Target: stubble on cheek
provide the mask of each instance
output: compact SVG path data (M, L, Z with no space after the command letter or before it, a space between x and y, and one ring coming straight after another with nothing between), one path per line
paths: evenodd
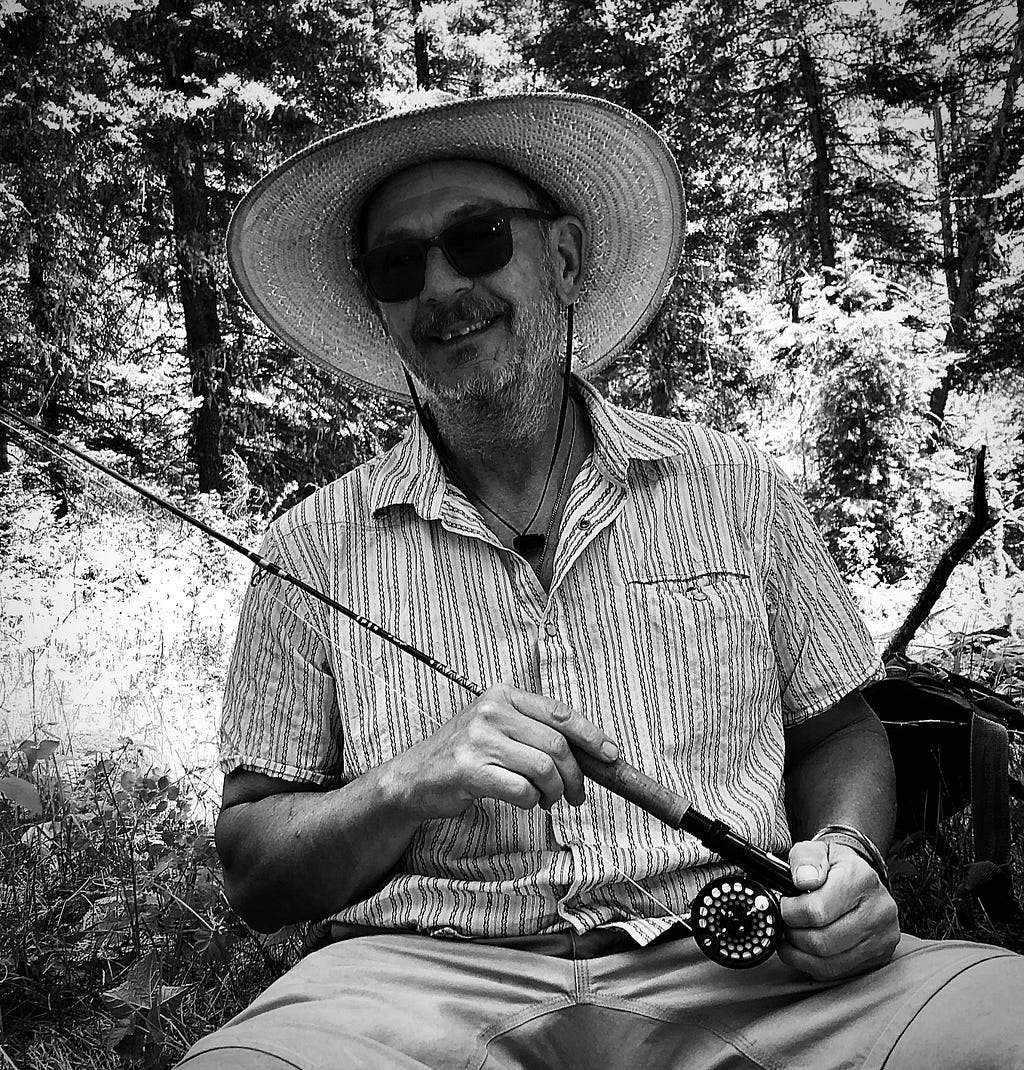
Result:
M562 309L555 289L553 260L547 255L542 289L533 299L512 306L489 294L470 293L446 308L420 309L405 337L389 331L407 368L423 387L427 404L436 417L465 430L498 445L516 441L527 442L542 430L549 419L553 385L559 376L564 332ZM495 345L493 338L478 344L469 339L444 356L423 353L421 346L456 326L495 318L506 328L494 361L456 376L454 381L443 373L455 371L474 361L484 345ZM439 367L438 360L446 360L447 368Z

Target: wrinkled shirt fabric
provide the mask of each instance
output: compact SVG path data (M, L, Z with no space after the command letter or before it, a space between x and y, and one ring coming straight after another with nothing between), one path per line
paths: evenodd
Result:
M767 851L784 853L791 843L784 808L784 729L820 713L883 671L870 636L796 489L768 457L732 435L616 407L583 382L573 381L591 416L595 445L568 495L550 589L546 594L527 562L500 543L459 488L448 481L431 443L416 421L397 446L313 494L271 525L261 551L280 566L485 687L499 681L563 700L619 743L621 756ZM707 880L727 871L702 844L599 788L590 787L585 804L524 811L493 800L479 800L457 818L424 822L382 888L325 921L467 938L516 936L617 925L644 945L665 930ZM341 786L415 744L472 699L461 687L288 584L258 571L246 594L226 688L221 733L221 765L324 786Z

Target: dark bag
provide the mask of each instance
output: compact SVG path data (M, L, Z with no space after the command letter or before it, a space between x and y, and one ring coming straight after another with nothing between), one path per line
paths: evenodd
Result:
M896 839L917 835L935 837L940 822L972 805L974 859L965 872L962 890L975 895L992 918L1005 921L1017 912L1009 861L1010 833L1009 798L1024 799L1024 785L1009 775L1009 732L1024 733L1024 712L994 690L974 680L935 666L898 658L888 662L886 679L864 687L864 695L886 727L896 773L897 797Z

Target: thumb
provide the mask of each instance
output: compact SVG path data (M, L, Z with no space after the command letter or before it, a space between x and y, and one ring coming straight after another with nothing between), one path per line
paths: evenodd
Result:
M802 841L794 844L789 853L788 860L794 882L802 891L810 891L818 888L824 884L829 868L828 843L819 841Z

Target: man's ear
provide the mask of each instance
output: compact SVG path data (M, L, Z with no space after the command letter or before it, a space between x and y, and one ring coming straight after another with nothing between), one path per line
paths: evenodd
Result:
M574 216L566 215L554 221L551 225L549 232L550 252L555 268L555 288L563 305L567 306L576 302L581 288L586 252L586 233L580 220Z

